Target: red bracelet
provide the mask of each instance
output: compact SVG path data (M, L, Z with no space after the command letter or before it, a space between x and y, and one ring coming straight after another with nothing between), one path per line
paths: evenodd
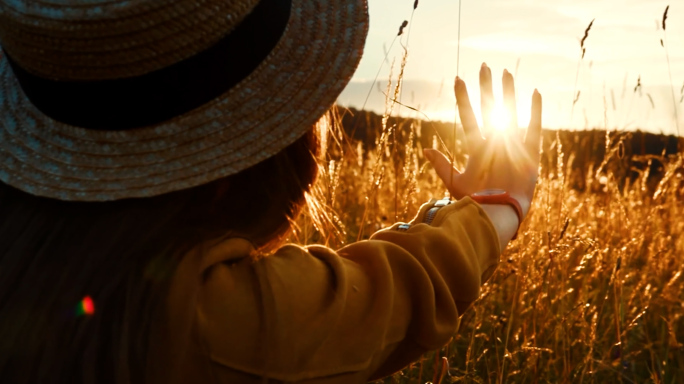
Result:
M500 189L489 189L477 192L470 195L471 199L480 204L509 205L513 208L519 220L518 227L512 239L516 239L519 227L522 223L524 216L522 208L518 200L509 195L507 191Z

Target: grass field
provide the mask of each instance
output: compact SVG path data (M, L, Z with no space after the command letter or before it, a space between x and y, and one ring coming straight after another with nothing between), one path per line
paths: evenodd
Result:
M634 134L545 132L540 176L531 212L521 228L520 236L509 245L493 278L483 286L479 300L463 315L460 330L442 350L429 354L383 383L612 383L684 383L684 240L684 155L664 145L659 154L639 153L630 144ZM312 195L313 212L300 217L294 241L301 243L322 243L335 247L361 239L394 222L411 220L422 202L445 195L445 188L423 156L421 148L427 145L454 152L457 166L462 166L467 152L458 136L431 129L421 120L366 116L343 128L341 114L351 114L342 110L328 119L332 128L324 141L325 159L321 160L321 175Z
M631 132L620 132L604 130L573 132L544 131L538 184L530 213L520 229L519 235L503 253L498 271L482 288L479 300L463 315L458 333L440 350L427 355L382 383L684 383L684 160L684 139ZM329 114L323 142L324 156L320 163L320 177L311 195L309 212L301 216L292 240L303 244L322 243L335 248L361 239L397 221L410 221L423 201L445 195L446 189L422 154L422 148L430 147L451 153L455 165L462 169L468 158L461 129L454 125L394 116L400 100L402 79L408 53L406 49L395 80L386 85L386 113L380 117L363 111L342 110ZM584 31L576 78L578 78L593 20ZM662 32L666 29L668 6L662 15ZM573 109L580 95L575 81ZM669 67L670 63L667 45L661 40ZM671 83L675 110L678 103ZM640 91L641 78L633 92Z

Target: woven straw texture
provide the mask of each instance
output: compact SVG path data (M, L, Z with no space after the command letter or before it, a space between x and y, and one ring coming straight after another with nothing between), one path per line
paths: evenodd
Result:
M292 11L285 33L269 56L246 78L218 98L190 112L158 125L127 131L97 131L66 125L44 115L30 103L16 80L6 58L0 56L0 180L28 193L62 200L101 201L153 196L200 185L241 171L277 153L305 133L333 103L353 74L362 54L368 25L366 0L292 0ZM211 46L235 27L258 1L192 0L100 1L70 0L15 0L0 2L0 41L3 47L23 68L36 75L59 80L86 80L109 79L141 75L183 60Z

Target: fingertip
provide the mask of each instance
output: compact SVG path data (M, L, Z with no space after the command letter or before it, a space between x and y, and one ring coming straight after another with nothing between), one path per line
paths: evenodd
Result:
M455 87L455 94L457 98L457 101L461 102L465 102L468 98L468 93L466 83L459 77L457 77Z
M436 163L446 162L449 163L448 157L445 154L438 150L433 148L427 148L423 149L423 151L426 156L431 162Z
M537 114L541 114L542 104L542 96L535 88L535 92L533 94L532 99L532 103L533 113L536 112Z
M485 81L490 84L492 78L491 74L491 70L487 65L483 63L483 66L481 67L480 74L480 79L481 81Z
M424 157L429 161L432 163L434 159L433 149L428 148L424 148L423 151Z
M534 127L541 130L542 107L542 103L541 94L535 90L532 97L530 127Z
M504 87L504 92L509 91L511 91L515 84L513 76L508 72L506 71L503 76L502 81L502 83Z
M538 158L539 152L539 144L541 139L542 123L542 99L541 95L537 89L535 89L532 96L532 100L530 121L527 134L526 141L530 151L534 154L535 158Z

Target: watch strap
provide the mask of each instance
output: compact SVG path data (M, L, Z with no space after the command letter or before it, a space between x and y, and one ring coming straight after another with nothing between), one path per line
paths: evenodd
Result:
M518 200L511 196L507 192L503 191L501 193L493 194L479 194L477 193L470 195L470 198L479 204L503 205L507 205L511 206L514 210L518 218L518 227L512 239L516 239L519 229L524 217L522 207Z

